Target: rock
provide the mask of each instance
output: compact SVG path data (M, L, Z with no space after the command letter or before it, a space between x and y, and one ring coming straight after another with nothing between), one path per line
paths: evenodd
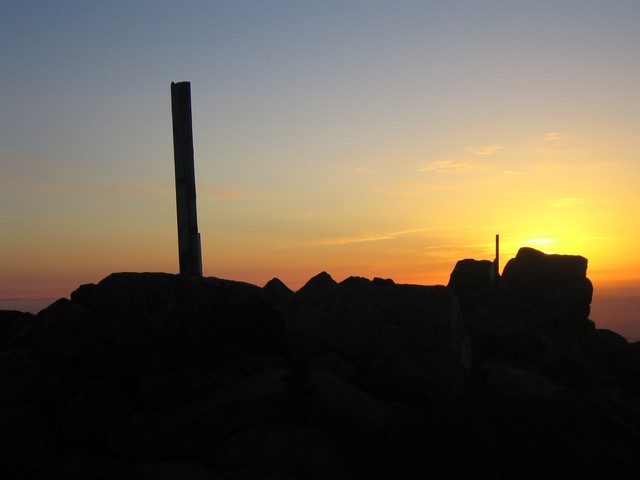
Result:
M181 458L154 463L136 465L131 468L132 473L131 480L214 480L219 477L214 471L203 464L192 460Z
M32 325L36 317L32 314L11 310L0 310L0 350L23 347L31 341Z
M608 329L596 329L595 334L599 341L605 354L609 358L615 357L617 353L625 349L629 343L624 337Z
M218 387L227 387L240 382L245 378L244 371L239 360L234 357L229 357L215 370L211 373L211 377Z
M96 345L97 336L95 332L96 326L91 320L91 315L85 308L64 298L57 301L39 313L34 326L34 344L55 368L65 372L68 382L75 386L84 385L97 367L92 356L92 352Z
M358 367L352 363L343 359L342 356L335 352L323 352L314 357L311 361L308 368L307 376L312 376L314 372L321 370L332 374L344 381L349 382L355 378L358 372Z
M510 260L504 268L499 290L506 310L524 324L537 328L568 329L593 328L593 324L588 319L594 286L586 276L587 258L574 255L549 255L531 248L521 248L514 259Z
M342 451L338 450L334 437L327 432L314 427L307 427L285 423L269 423L241 431L227 439L216 453L214 462L222 471L231 471L249 467L261 467L274 471L297 474L304 478L321 480L328 479L352 479L356 478L353 468L346 460Z
M92 380L70 401L62 415L62 421L65 427L65 431L71 443L77 448L105 458L120 456L129 453L129 441L126 423L129 414L133 409L135 404L133 399L122 385L112 381L100 380Z
M310 387L322 406L338 424L358 425L357 430L361 431L363 435L382 431L385 427L395 423L406 407L398 402L388 401L379 399L347 383L328 372L320 370L315 372L310 379Z
M145 274L123 273L109 276L96 285L85 285L72 293L70 302L58 302L40 314L44 328L44 337L55 355L88 360L106 374L130 377L142 377L196 364L206 372L218 367L229 355L281 353L285 350L285 340L281 322L277 314L267 306L261 288L249 284L224 280L164 274Z
M89 455L85 455L81 452L76 451L68 457L60 459L57 465L47 471L48 475L46 478L58 480L81 480L85 479L114 480L131 480L132 476L131 471L125 458L102 458Z
M464 313L464 323L468 332L474 343L474 359L476 354L489 358L499 356L520 360L527 359L542 348L539 339L529 329L524 327L517 319L496 308L483 308L467 309Z
M296 292L296 296L298 298L316 294L323 294L332 290L338 284L328 273L323 271L310 279L301 289Z
M363 277L355 276L351 276L340 282L340 285L369 285L372 281L368 279Z
M169 450L175 454L203 460L209 457L217 444L229 436L246 428L270 422L287 420L291 414L291 404L288 388L289 371L285 368L260 373L228 387L217 389L166 411L136 420L137 424L131 428L136 431L137 442L134 449L140 455L150 455L159 449Z
M356 365L362 373L362 386L368 391L391 398L399 398L411 402L432 402L450 404L460 397L464 389L468 351L463 352L466 334L457 314L452 307L452 297L447 287L427 287L408 285L375 285L371 282L333 284L326 276L320 276L326 287L297 292L289 309L282 311L286 324L290 348L297 364L305 370L308 365L301 365L324 352L336 352Z
M198 367L193 366L163 374L153 375L142 379L138 385L137 390L137 400L143 404L168 404L195 397L213 388L213 382L212 378L202 372Z
M448 287L452 289L462 300L467 301L478 297L490 291L492 287L492 280L494 276L494 263L487 260L464 259L457 262L455 267L450 276Z
M263 287L263 291L268 304L276 307L290 303L295 293L290 289L281 281L277 278L273 278Z
M319 403L320 417L319 423L329 428L362 474L363 478L371 479L406 478L463 478L475 471L476 465L471 452L465 454L465 461L460 463L460 446L465 444L460 435L468 436L468 432L460 431L459 426L467 422L461 418L453 422L446 412L432 412L393 401L377 398L351 385L324 371L317 371L310 379L311 388Z
M0 410L0 476L4 479L18 479L41 478L47 473L46 468L55 452L48 445L48 423L44 414L33 406L3 406Z
M393 465L397 449L401 449L404 445L398 445L391 436L394 426L401 423L405 407L399 403L380 400L346 383L329 373L317 370L310 380L312 391L318 400L321 411L321 423L328 426L339 440L341 445L363 473L365 478L403 478L396 475L400 466Z
M249 468L243 469L225 474L222 478L226 480L308 480L308 477L302 477L290 473L269 469L271 468L259 467L253 467Z
M294 292L285 285L282 281L277 278L273 278L268 282L264 285L263 290L268 297L272 297L278 299L283 299L288 298L292 296Z
M611 361L612 370L619 383L631 393L636 395L640 395L640 342L630 343L622 348L613 355Z
M611 380L605 366L605 358L592 331L577 332L548 330L540 332L537 336L540 342L539 347L530 357L523 362L528 368L563 386L579 389L588 389L590 385L606 383Z
M33 349L12 349L0 353L0 405L22 405L27 404L34 405L42 409L54 409L59 408L63 401L64 391L62 384L56 372L39 357Z
M267 355L258 356L252 355L245 355L240 358L240 362L244 371L249 376L255 375L266 371L279 369L288 367L287 360L282 355L276 354L269 354Z
M637 453L640 443L638 433L627 426L586 394L559 385L542 376L526 371L511 365L493 363L483 366L486 377L486 409L490 426L485 438L487 449L493 452L493 462L506 478L631 478L638 470L640 463Z

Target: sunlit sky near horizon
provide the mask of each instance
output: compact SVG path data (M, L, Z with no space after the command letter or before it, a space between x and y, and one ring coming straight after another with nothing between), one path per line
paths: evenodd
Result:
M178 271L170 97L170 82L190 80L192 92L198 210L205 275L263 284L275 276L295 290L323 269L339 280L351 275L392 278L401 283L446 284L457 259L493 259L495 233L501 234L502 266L524 245L548 252L583 255L589 259L589 278L598 286L640 285L640 193L640 1L242 1L30 2L0 0L0 252L0 297L65 297L81 283L96 282L114 271Z

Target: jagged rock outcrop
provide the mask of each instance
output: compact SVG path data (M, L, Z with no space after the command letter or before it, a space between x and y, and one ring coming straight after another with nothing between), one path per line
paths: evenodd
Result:
M336 352L359 368L362 384L381 395L411 397L416 401L431 401L444 404L455 402L464 392L466 375L464 338L458 330L464 328L457 324L450 293L446 287L430 287L373 282L353 277L338 284L324 272L308 282L295 296L289 307L281 312L285 320L290 348L299 365L304 365L321 352Z
M494 271L495 267L493 262L486 260L465 259L457 262L450 276L448 287L452 289L462 300L468 301L487 293L493 286Z
M196 364L206 371L213 370L230 355L244 351L262 354L281 351L285 348L282 325L277 315L267 306L262 290L258 287L244 283L225 280L145 273L122 273L111 275L97 284L84 285L71 294L71 300L61 300L39 313L39 337L43 350L55 360L88 364L107 375L142 377Z
M588 261L585 257L574 255L556 255L546 254L531 248L524 247L519 250L515 258L510 260L505 266L500 283L500 289L505 303L504 307L522 322L537 327L549 327L559 329L589 328L590 324L588 320L593 292L593 287L586 275Z
M611 331L595 329L588 319L591 286L586 276L586 259L521 250L499 279L488 278L489 261L463 260L456 265L448 287L397 285L391 280L351 277L339 283L324 271L295 293L275 278L262 288L234 281L163 274L114 274L95 285L87 285L36 315L0 311L0 479L146 479L150 478L237 479L358 479L635 478L640 470L640 343L633 344Z

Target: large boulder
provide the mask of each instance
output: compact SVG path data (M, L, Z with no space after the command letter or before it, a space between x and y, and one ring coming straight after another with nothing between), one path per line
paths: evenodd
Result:
M448 286L463 300L471 300L480 296L486 293L491 289L495 275L495 265L493 262L486 260L464 259L457 262L455 267L450 276Z
M32 325L36 317L32 314L13 310L0 310L0 349L20 347L31 342Z
M244 429L271 422L288 421L291 416L291 400L289 392L289 383L290 371L286 369L275 369L251 376L235 384L214 390L166 409L147 409L130 417L130 424L126 430L130 432L132 453L139 457L153 458L163 451L192 458L206 459L214 452L218 444L226 438Z
M589 479L612 478L635 478L640 467L640 458L637 454L640 444L640 435L613 412L590 395L558 384L544 376L508 364L495 362L483 365L481 406L485 420L485 440L482 445L486 450L487 460L494 465L493 470L501 471L503 478L537 479L542 478L578 478Z
M60 406L64 398L63 386L58 374L46 363L42 360L34 350L28 349L13 349L0 352L0 406L26 404L35 405L43 409L53 410Z
M332 435L318 427L301 426L288 423L276 422L266 424L240 431L226 440L215 454L215 463L221 470L230 471L256 467L277 473L287 472L297 474L304 478L321 480L326 479L352 479L359 478L345 458L344 451L338 447Z
M282 353L285 343L280 318L266 303L262 290L257 286L235 281L158 273L120 273L111 275L97 284L84 285L71 294L71 300L61 300L39 313L38 334L42 347L55 360L75 364L88 362L105 374L129 377L142 377L197 365L205 371L216 369L229 355Z
M334 352L360 369L359 381L362 387L379 395L398 398L411 402L431 402L448 405L463 394L468 364L468 341L449 289L443 286L430 287L377 282L354 278L338 284L327 274L322 272L296 293L290 305L283 311L292 355L303 370L321 353Z
M546 254L533 248L520 248L515 258L506 263L499 286L501 299L506 310L527 326L565 330L584 328L593 328L593 324L588 320L593 292L592 282L586 277L587 259L581 256Z
M42 478L47 474L47 467L55 456L55 443L56 439L50 430L46 416L38 409L30 405L12 405L0 407L0 478L7 479L19 479Z
M465 447L472 439L467 419L450 417L445 411L408 405L395 401L384 399L371 395L325 371L317 371L311 376L309 383L315 399L319 423L329 428L345 452L367 479L468 478L473 474L477 474L478 463L472 450Z

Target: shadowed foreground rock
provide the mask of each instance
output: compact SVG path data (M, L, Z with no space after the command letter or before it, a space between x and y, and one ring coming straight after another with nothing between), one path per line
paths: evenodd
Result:
M525 248L506 266L503 278L491 278L491 261L462 260L453 270L449 287L398 285L390 280L351 277L339 283L324 271L295 293L275 278L262 288L241 282L150 273L116 273L93 285L85 285L37 315L0 311L0 478L85 479L451 479L636 478L640 472L640 344L630 344L613 332L596 329L588 317L592 289L583 257L547 255Z

